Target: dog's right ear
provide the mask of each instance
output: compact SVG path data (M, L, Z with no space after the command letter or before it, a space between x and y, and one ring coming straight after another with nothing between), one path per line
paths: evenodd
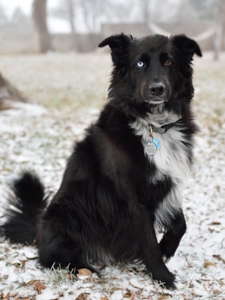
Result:
M99 47L103 47L107 45L110 47L111 51L112 60L114 64L117 68L122 68L121 70L125 71L125 66L127 62L127 58L132 44L133 44L133 37L122 33L118 35L113 35L109 37L102 41L99 45Z

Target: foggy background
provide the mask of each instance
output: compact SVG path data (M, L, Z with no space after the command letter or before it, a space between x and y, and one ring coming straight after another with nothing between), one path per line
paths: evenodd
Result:
M184 33L198 42L203 50L214 51L216 60L219 56L219 52L225 49L224 26L225 28L225 0L131 0L129 1L121 0L25 0L21 1L17 0L0 0L0 54L11 54L44 53L49 51L70 52L68 51L85 52L95 51L99 42L106 37L112 34L123 32L138 37L154 33L167 35L180 33Z

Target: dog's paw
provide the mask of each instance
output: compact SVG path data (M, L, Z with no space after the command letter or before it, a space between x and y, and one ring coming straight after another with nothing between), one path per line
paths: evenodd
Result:
M165 288L169 290L171 290L171 291L176 289L175 280L175 275L172 274L172 273L168 273L171 275L169 277L168 274L163 279L163 276L161 276L160 280L156 280L156 279L154 280L157 284L158 285L164 289Z
M173 275L173 280L168 280L163 282L161 281L156 281L158 285L159 285L163 288L167 288L165 289L172 291L178 289L176 290L181 290L185 288L187 285L187 281L183 278L181 278L181 277L177 275Z
M164 255L162 257L164 263L168 263L170 261L171 257L166 257L168 256Z

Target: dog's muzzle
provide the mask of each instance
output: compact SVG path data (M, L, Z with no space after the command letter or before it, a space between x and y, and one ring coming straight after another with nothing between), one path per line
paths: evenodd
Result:
M168 89L163 82L155 82L150 84L145 87L145 101L151 104L155 105L163 103L169 100L169 93Z

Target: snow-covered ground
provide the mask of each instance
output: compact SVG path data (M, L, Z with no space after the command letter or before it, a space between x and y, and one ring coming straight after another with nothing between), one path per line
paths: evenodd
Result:
M83 270L84 276L80 275L76 278L66 270L45 270L37 263L37 251L34 247L11 244L3 239L0 242L0 299L35 299L39 300L62 299L71 300L94 299L98 300L143 299L163 300L168 299L181 300L204 299L225 299L225 166L225 83L225 73L222 69L225 59L218 63L213 63L208 55L204 60L195 62L196 74L195 80L196 90L195 112L201 131L196 138L194 166L190 179L188 179L184 193L184 201L183 205L188 229L175 255L168 264L169 269L177 275L184 284L182 289L174 291L163 290L157 283L153 283L150 278L145 272L143 266L118 264L114 266L107 266L101 270L102 278ZM74 141L82 138L85 133L84 129L97 117L99 111L95 108L85 108L70 112L67 108L64 112L50 108L45 109L40 106L23 105L13 109L0 112L0 222L4 221L4 211L3 207L6 202L8 183L12 175L16 174L22 169L34 169L44 180L47 189L54 193L58 188L66 161L70 153ZM7 73L7 64L16 58L7 58L0 66ZM54 59L58 62L59 54ZM54 61L53 55L50 59ZM99 65L101 60L99 56Z

